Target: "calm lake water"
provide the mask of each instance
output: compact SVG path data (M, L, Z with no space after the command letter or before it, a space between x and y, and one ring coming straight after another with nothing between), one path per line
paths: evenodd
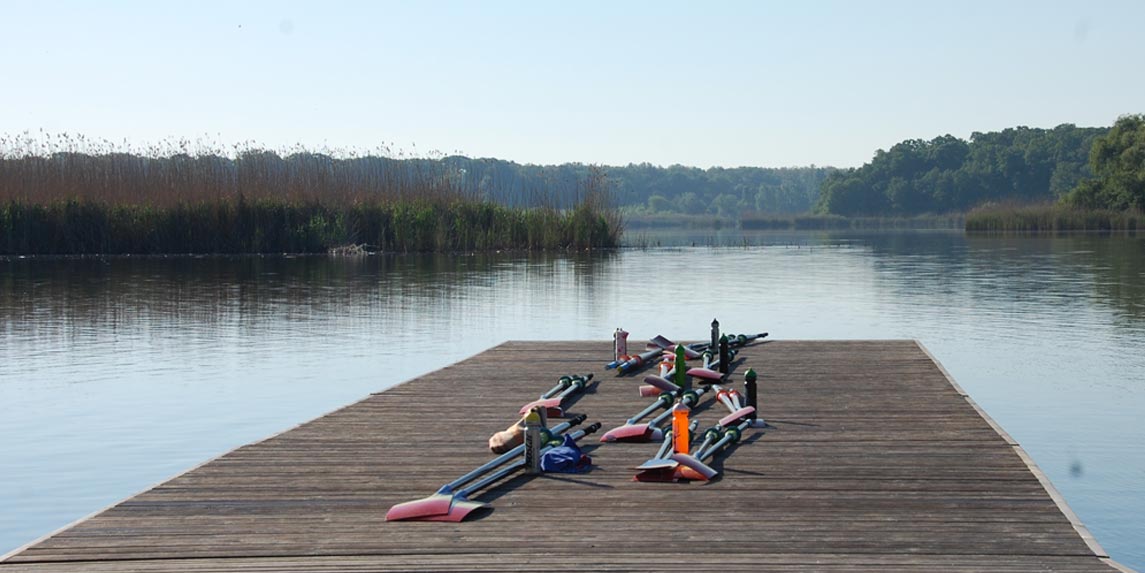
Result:
M919 338L979 404L1025 447L1112 556L1126 565L1145 570L1145 309L1145 241L1134 237L978 238L950 232L653 234L639 231L638 241L666 246L593 255L380 256L358 259L272 257L0 261L0 554L244 443L251 442L509 339L608 339L617 325L641 339L661 333L674 338L704 338L713 316L729 331L768 331L777 339Z

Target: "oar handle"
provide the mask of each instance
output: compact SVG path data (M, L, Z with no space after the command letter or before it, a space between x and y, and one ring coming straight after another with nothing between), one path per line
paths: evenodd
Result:
M700 397L706 392L706 388L700 387L692 390L683 392L679 401L689 407L695 406L698 402ZM648 423L650 427L657 427L659 423L671 415L671 409L669 408ZM661 398L664 396L662 393Z
M556 385L541 395L539 399L546 399L550 398L567 387L572 381L572 376L568 375L560 377Z
M633 357L617 366L620 373L625 373L632 369L640 366L661 353L662 349L654 349L645 352Z
M587 386L587 381L592 378L590 373L588 378L576 376L571 379L569 385L559 393L555 397L562 399L581 391Z
M738 443L743 431L750 427L752 421L749 419L734 427L725 429L722 437L699 457L700 461L703 461L724 447L731 443Z

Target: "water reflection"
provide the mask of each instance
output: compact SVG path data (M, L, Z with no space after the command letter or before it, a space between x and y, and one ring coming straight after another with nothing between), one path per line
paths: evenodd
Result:
M671 247L603 253L380 256L356 259L262 257L140 258L0 261L0 508L0 553L228 449L264 437L389 385L438 368L508 339L605 339L617 325L641 335L700 336L714 315L731 330L768 330L780 338L920 338L966 388L1033 456L1109 551L1125 563L1145 568L1145 552L1135 541L1145 537L1145 501L1130 492L1145 490L1145 430L1138 420L1145 398L1145 242L1122 237L1002 238L965 237L959 233L910 231L892 233L703 231L691 234L660 233L656 240Z

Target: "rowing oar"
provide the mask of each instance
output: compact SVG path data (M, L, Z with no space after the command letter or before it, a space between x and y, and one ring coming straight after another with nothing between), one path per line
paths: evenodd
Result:
M708 383L722 381L726 375L722 366L722 359L713 355L710 351L703 352L703 366L691 368L687 370L686 375L700 379L702 383ZM729 362L735 358L737 351L729 348L726 353Z
M456 489L507 463L516 458L522 458L526 446L522 444L439 488L433 495L417 500L396 504L387 511L386 520L395 520L421 518L449 513L455 494ZM548 431L551 437L560 435L571 427L581 424L588 416L578 415L554 427Z
M675 398L676 394L666 392L657 398L656 402L650 405L624 424L605 433L601 438L602 442L624 441L629 442L643 442L661 440L664 432L657 426L670 415L672 410L668 409L646 424L638 424L637 422L658 408L670 408ZM695 406L706 390L702 387L689 391L680 392L680 402L689 407Z
M729 346L733 348L745 346L748 342L767 337L769 333L763 332L764 333L752 334L728 334Z
M523 456L519 460L455 492L451 498L450 505L446 513L418 516L393 518L387 513L386 520L405 520L451 522L461 522L475 510L490 508L489 503L471 500L470 496L482 489L525 467L526 462ZM593 433L600 428L600 423L595 423L569 434L574 440L578 440L586 435ZM540 450L539 456L562 444L562 441L552 441Z
M664 350L656 348L639 354L635 356L630 356L628 359L621 362L615 366L619 373L623 374L635 369L643 365L661 354Z
M679 390L678 386L666 378L656 375L648 375L643 380L645 384L639 387L639 392L641 397L647 397L656 396L663 392L675 392Z
M677 344L659 334L658 335L649 341L646 347L649 349L658 348L662 350L668 350L675 351ZM706 347L708 343L698 343L685 346L685 353L688 360L700 357L700 350Z
M605 369L621 369L622 373L626 370L636 367L650 360L659 354L659 351L666 350L672 350L677 345L661 335L658 335L646 344L646 352L636 355L631 355L620 357L613 361L606 364ZM688 359L699 357L699 351L707 347L707 343L697 343L686 346L686 350L689 354ZM622 369L620 368L627 363L639 360L635 365L626 366Z
M735 353L733 349L745 346L748 342L767 337L768 332L748 335L740 334L724 335L720 337L719 354L714 361L710 359L707 352L704 353L704 366L689 369L686 374L706 381L719 381L724 379L728 373L731 360L734 360Z
M673 449L674 441L673 430L667 430L664 434L663 442L654 457L633 468L639 470L649 470L664 467L665 462L670 467L677 465L677 462L666 462L669 456ZM694 420L690 423L689 430L693 432L698 426L698 421Z
M540 399L522 406L519 413L523 415L536 407L544 407L548 417L559 417L563 416L563 411L561 405L564 399L569 396L584 390L588 382L593 378L593 374L590 373L584 376L578 375L571 376L567 387L562 390L557 394L550 396L544 396Z
M722 437L709 447L702 451L698 451L696 456L685 454L674 454L670 457L681 464L675 470L675 479L700 480L708 481L720 473L703 462L728 445L738 443L744 430L752 426L753 420L745 419L736 426L725 429Z
M540 395L540 399L546 399L555 395L566 388L571 383L573 375L560 376L556 385L542 394Z
M704 461L729 444L738 442L744 430L752 426L752 419L746 418L733 427L722 427L718 425L706 431L703 444L692 454L684 453L672 453L660 463L643 470L634 476L635 481L650 481L709 480L719 474Z
M745 417L755 420L756 407L749 405L744 405L741 401L742 396L736 389L726 390L721 387L713 385L713 387L716 391L716 399L729 409L729 414L720 420L718 425L722 427L726 427Z

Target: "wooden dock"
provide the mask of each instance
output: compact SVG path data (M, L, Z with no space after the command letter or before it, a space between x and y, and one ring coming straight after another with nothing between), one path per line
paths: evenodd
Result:
M649 402L635 391L641 377L618 378L601 367L611 352L611 342L511 342L380 393L268 439L238 449L11 554L0 562L0 571L370 571L374 570L789 571L1096 571L1127 570L1112 562L1018 445L978 409L919 343L909 341L778 341L745 348L740 373L750 366L761 372L760 409L773 428L748 431L748 438L715 463L723 478L705 484L635 483L631 466L653 455L655 444L589 444L596 466L589 474L516 478L480 497L496 509L476 520L461 523L385 522L382 516L393 503L419 498L491 457L486 449L487 436L511 423L519 406L534 399L564 373L595 372L598 384L569 408L613 428ZM696 414L705 428L721 415L706 398Z

